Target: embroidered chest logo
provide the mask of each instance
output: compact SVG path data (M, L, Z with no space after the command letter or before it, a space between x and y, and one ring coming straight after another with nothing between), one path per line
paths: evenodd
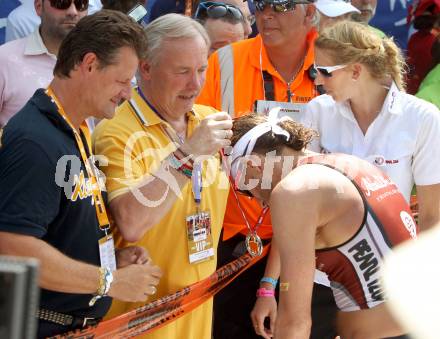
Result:
M88 197L93 195L92 192L92 188L93 189L91 180L87 178L85 178L84 172L81 170L80 174L78 175L75 174L73 178L73 191L70 200L74 202L78 199L82 200L88 198Z

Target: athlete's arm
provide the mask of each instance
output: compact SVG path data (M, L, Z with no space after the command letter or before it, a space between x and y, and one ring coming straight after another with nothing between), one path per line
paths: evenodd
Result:
M427 230L439 222L440 222L440 184L433 185L422 185L416 186L417 193L418 207L419 205L418 223L421 231Z
M275 297L258 297L251 313L252 322L256 333L266 339L270 339L273 335L277 313L277 303ZM279 278L280 272L280 258L278 248L275 239L272 238L271 247L266 266L264 276L272 278L276 280ZM271 289L275 288L269 283L263 281L260 285L260 288ZM265 328L264 321L267 316L270 320L269 328Z
M266 266L264 276L266 277L270 277L274 279L278 279L280 274L280 264L281 266L278 247L274 238L271 243L271 247ZM264 287L269 287L266 285L264 285Z
M319 222L319 211L320 199L319 190L303 188L295 189L295 181L290 179L287 183L292 186L283 185L287 182L283 180L272 192L270 204L275 239L279 249L281 260L280 295L280 300L274 336L278 339L309 339L311 324L311 302L315 264L315 235L317 226ZM286 286L287 290L281 292Z

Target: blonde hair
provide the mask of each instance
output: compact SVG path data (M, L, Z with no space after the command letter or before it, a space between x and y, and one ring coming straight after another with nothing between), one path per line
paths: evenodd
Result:
M369 27L360 23L349 21L341 21L323 30L315 42L316 47L330 52L333 60L336 64L362 63L368 69L372 77L379 80L385 80L390 77L402 91L405 89L404 77L406 65L399 47L394 42L392 38L386 37L382 38Z

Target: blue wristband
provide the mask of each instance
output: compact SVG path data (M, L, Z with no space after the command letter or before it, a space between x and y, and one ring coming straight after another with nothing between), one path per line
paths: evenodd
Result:
M279 280L269 277L264 277L260 280L260 284L261 283L265 282L271 284L273 287L275 289L277 285L278 281Z

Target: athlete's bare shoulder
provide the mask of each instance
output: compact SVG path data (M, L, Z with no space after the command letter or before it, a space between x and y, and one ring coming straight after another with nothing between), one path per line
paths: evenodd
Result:
M303 194L307 192L311 193L319 191L321 195L329 194L333 194L336 192L340 193L350 186L353 186L350 181L343 175L337 171L326 166L315 164L306 164L297 167L284 177L274 189L274 193L279 192L283 194L293 193L294 194Z
M294 208L300 212L306 209L308 210L313 209L319 216L318 224L323 225L328 223L337 218L347 210L362 202L357 190L350 180L337 171L326 166L315 164L308 164L297 167L293 170L279 182L272 192L269 205L280 204L290 209Z

